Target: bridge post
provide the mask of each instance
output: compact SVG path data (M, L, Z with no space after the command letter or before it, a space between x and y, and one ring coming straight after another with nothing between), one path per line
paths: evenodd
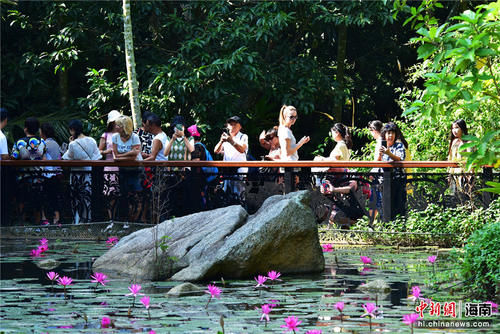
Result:
M383 168L383 186L382 207L383 221L386 222L390 221L392 216L392 178L394 177L393 172L393 168Z
M293 168L291 167L285 167L284 179L285 189L285 194L292 192L294 189L294 175Z
M492 167L483 167L482 176L482 186L484 187L486 186L486 182L494 180L493 179L493 171ZM488 207L491 202L492 196L490 192L482 191L482 201L485 207Z
M104 179L104 167L100 166L91 166L91 189L92 193L91 200L91 220L94 221L98 220L103 211L102 209L105 205L103 197Z

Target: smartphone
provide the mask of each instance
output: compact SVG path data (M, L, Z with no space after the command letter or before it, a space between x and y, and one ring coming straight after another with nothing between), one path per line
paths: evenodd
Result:
M382 140L381 143L382 146L386 148L387 148L387 141L386 140Z

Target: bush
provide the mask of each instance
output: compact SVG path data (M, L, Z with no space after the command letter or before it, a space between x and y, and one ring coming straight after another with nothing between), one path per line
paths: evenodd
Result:
M476 231L470 236L464 249L464 260L461 268L465 287L471 291L474 297L485 300L493 300L498 288L497 284L500 280L500 222L485 225L482 229Z
M487 224L495 222L500 222L500 198L492 201L487 209L481 208L473 210L468 206L461 206L454 208L447 208L434 204L429 204L425 210L421 211L410 210L405 217L401 217L389 222L379 222L375 224L374 230L384 232L404 232L431 233L426 235L411 234L405 235L399 234L389 235L391 234L371 235L369 236L374 242L394 245L395 244L412 246L430 244L444 247L461 246L469 237L473 232L480 229ZM368 229L367 220L358 222L355 228Z

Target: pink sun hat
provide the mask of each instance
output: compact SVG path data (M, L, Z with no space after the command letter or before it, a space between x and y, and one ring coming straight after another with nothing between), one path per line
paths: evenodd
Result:
M191 135L192 136L200 137L201 136L198 130L196 125L191 125L191 126L187 128L187 130Z

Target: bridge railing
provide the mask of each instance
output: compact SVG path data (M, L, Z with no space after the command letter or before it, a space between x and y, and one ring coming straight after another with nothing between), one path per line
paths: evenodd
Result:
M372 220L378 215L383 220L391 220L397 214L412 209L420 210L433 203L448 207L470 202L478 206L487 206L492 200L492 194L485 192L476 192L488 181L498 179L500 175L487 166L479 173L450 174L447 169L459 167L457 163L442 161L413 161L391 162L355 161L343 162L309 161L287 162L265 161L232 162L218 161L203 161L125 162L61 160L39 161L0 161L1 177L1 196L2 226L20 224L44 211L46 215L51 215L55 207L60 210L63 221L69 223L75 220L76 213L84 221L106 221L110 219L126 221L160 222L167 218L234 204L241 204L251 213L256 211L267 197L303 189L314 190L312 206L319 220L334 222L333 213L340 210L348 218L353 215L365 214ZM218 171L212 176L203 172L202 167L217 167ZM427 172L414 172L416 168ZM354 214L352 206L357 206Z

